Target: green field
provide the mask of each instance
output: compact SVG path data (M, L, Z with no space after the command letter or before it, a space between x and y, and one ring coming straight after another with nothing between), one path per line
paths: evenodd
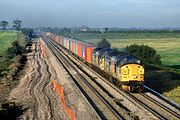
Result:
M105 35L105 39L107 36L107 39L111 44L112 47L117 48L120 50L124 49L127 45L136 44L140 45L142 44L147 45L154 48L161 57L162 64L165 66L169 66L178 70L179 72L180 70L180 38L141 38L117 38L116 39L117 35L114 35L114 39L112 34L112 36L108 35L110 36ZM76 38L89 43L97 44L104 36L99 34L100 35L96 34L93 37L93 34L75 34L75 38Z
M12 42L16 40L17 38L17 32L8 32L0 31L0 77L2 77L2 73L3 71L7 71L8 69L9 64L12 62L11 60L7 59L6 55L7 53L6 54L7 49L11 47L12 46Z
M123 48L127 46L127 45L136 44L140 45L142 44L147 45L154 48L157 52L161 56L162 64L166 66L178 67L179 64L180 66L180 38L160 38L158 39L127 39L129 40L123 39L114 39L108 40L112 43L112 47L119 48Z
M10 46L11 48L11 43L15 40L16 40L17 33L15 32L4 32L0 31L0 55L1 57L5 50L6 51Z

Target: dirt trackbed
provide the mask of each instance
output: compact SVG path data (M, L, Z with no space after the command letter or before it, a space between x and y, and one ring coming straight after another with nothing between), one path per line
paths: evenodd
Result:
M44 56L44 54L41 47L41 44L46 44L41 40L43 39L39 38L34 40L34 44L32 46L32 52L27 55L27 59L28 59L27 63L28 67L26 71L26 75L21 79L19 84L11 93L9 99L11 101L24 106L25 110L23 114L17 119L34 120L46 120L44 119L53 120L66 120L70 119L70 118L62 103L58 94L52 83L52 80L56 80L60 83L64 83L57 80L63 76L58 76L57 72L64 72L59 69L61 71L56 71L51 63L52 61L49 60L48 57L52 53L48 52L47 51L47 56ZM73 91L76 91L70 94L74 97L69 97L65 96L68 105L74 112L76 116L76 119L97 119L96 115L92 112L82 96L81 95L77 90ZM65 94L73 90L67 91L69 87L68 86L67 88L65 84L64 86L65 90ZM77 100L76 102L71 102L75 99ZM77 104L77 101L81 102ZM73 89L76 89L75 86ZM67 84L71 84L73 83L69 83ZM72 84L71 87L73 86Z

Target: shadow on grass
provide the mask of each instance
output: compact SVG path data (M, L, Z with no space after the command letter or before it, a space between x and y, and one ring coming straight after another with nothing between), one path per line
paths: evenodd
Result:
M179 86L180 86L180 74L179 74L175 72L169 72L166 70L167 71L160 69L160 68L148 65L146 65L145 68L146 72L145 77L145 85L146 85L151 88L155 90L160 93L168 92Z
M14 105L16 104L13 103L6 103L2 105L2 110L0 110L0 119L3 120L13 120L17 119L20 115L22 115L25 110L24 108L23 110L21 106Z
M180 69L180 65L174 65L170 66L166 66L168 67L176 69Z

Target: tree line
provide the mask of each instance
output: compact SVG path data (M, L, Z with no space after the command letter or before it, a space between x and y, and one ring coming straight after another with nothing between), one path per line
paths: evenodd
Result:
M18 19L14 20L13 19L13 23L12 27L18 31L20 31L22 26L22 21ZM3 21L0 22L0 25L1 29L5 31L5 29L6 31L9 24L8 22L3 20Z

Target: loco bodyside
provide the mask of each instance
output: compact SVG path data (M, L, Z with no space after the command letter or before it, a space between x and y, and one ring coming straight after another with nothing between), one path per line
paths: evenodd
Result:
M116 51L110 48L104 48L102 49L101 49L94 54L93 53L93 58L97 59L95 61L95 63L92 63L101 69L102 70L104 70L105 66L105 55L106 55L114 51Z

